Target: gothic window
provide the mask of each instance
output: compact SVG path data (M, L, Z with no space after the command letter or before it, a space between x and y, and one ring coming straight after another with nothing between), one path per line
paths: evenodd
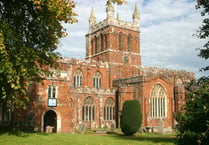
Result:
M95 54L93 52L93 39L91 42L91 55Z
M95 55L97 52L97 37L95 35Z
M131 35L128 35L128 51L132 50L131 49Z
M101 73L100 72L96 72L93 79L94 87L96 88L100 88L101 86Z
M93 98L89 96L90 97L87 97L84 101L84 103L82 111L82 117L83 121L88 121L95 120L95 107Z
M74 76L74 87L78 87L82 86L82 74L81 69L80 71L79 69L75 71Z
M107 46L108 46L107 43L108 42L107 39L107 35L105 35L105 45L106 51L108 49Z
M56 98L56 87L54 86L48 86L48 98Z
M151 92L150 103L150 107L151 117L156 118L161 118L166 117L167 111L167 97L165 89L159 84L158 84L156 85L155 85Z
M122 33L120 31L119 35L118 40L119 38L118 42L119 40L119 50L122 50Z
M104 41L103 34L99 35L101 36L101 51L105 50L104 49Z
M115 118L115 104L112 98L108 98L105 103L104 110L104 120L111 121L109 120L114 120Z

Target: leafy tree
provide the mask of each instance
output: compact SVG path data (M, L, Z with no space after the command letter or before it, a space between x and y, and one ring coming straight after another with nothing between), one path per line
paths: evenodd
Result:
M140 104L138 100L127 100L129 101L125 101L122 109L122 114L120 118L120 124L122 132L126 135L132 135L138 131L141 125L142 121L142 116Z
M75 6L74 2L70 0L0 0L0 61L0 103L4 103L9 100L12 104L12 105L17 107L25 105L25 101L29 99L27 96L27 89L29 85L30 81L40 81L46 76L48 76L52 73L49 71L49 67L58 68L57 60L59 57L58 53L55 53L54 50L56 50L59 38L65 37L66 35L65 29L62 26L62 22L69 23L74 23L78 20L75 19L76 14L73 10ZM123 4L125 0L110 0L114 3Z
M188 92L189 92L186 96L185 104L180 112L177 112L174 117L178 121L178 125L177 128L179 132L177 136L176 144L182 145L186 144L195 145L199 144L204 145L208 144L209 140L209 77L207 76L203 76L205 77L200 78L197 84L193 84L188 88ZM201 50L200 48L200 52L199 56L207 60L209 57L209 19L207 16L209 15L209 1L207 0L197 0L197 3L196 8L198 9L202 9L201 15L204 17L202 24L197 32L197 36L201 39L205 39L207 41L206 42ZM206 68L202 68L203 71L207 71L209 70L209 66L204 67Z
M209 57L209 16L208 18L209 14L209 0L197 0L197 3L196 8L198 9L202 9L201 14L204 18L202 22L202 26L200 26L198 31L197 32L197 36L201 39L205 39L206 41L206 42L203 47L200 51L199 56L207 60ZM206 67L201 70L207 71L208 69L209 71L209 66L206 66Z
M195 145L201 143L201 145L206 144L209 142L209 131L208 133L209 125L209 89L208 85L206 85L204 81L202 83L202 81L198 83L198 88L194 90L194 86L187 95L185 104L182 108L182 110L175 115L176 120L178 121L178 125L177 128L179 132L178 136L177 137L177 144L182 145L186 144Z
M127 2L124 0L109 0L107 1L111 1L111 2L119 4L119 5L124 4Z
M60 22L73 23L77 21L73 17L77 15L72 11L75 5L73 2L66 0L0 0L0 37L1 41L0 54L0 82L1 86L0 91L0 97L1 102L6 102L10 100L13 106L23 106L25 101L28 100L27 93L27 88L30 81L40 81L43 76L47 76L50 74L49 67L55 67L56 61L59 55L53 51L57 48L58 39L65 36L65 31Z

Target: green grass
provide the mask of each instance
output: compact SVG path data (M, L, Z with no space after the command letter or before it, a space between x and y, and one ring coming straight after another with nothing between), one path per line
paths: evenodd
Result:
M103 135L97 134L69 134L65 133L59 134L51 133L53 134L35 133L25 133L19 132L17 133L5 133L0 135L0 145L155 145L153 144L162 145L173 145L175 140L175 136L174 134L168 135L148 134L139 134L134 136L128 137L130 136L124 136L120 134L107 134Z

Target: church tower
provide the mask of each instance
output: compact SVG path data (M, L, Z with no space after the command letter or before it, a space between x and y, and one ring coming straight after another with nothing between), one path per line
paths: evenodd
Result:
M139 17L139 13L136 4L132 17L132 24L131 22L127 22L120 20L118 15L115 19L114 12L114 7L112 3L113 2L108 1L106 5L106 19L98 23L96 23L96 19L95 14L93 8L92 8L89 20L89 31L87 35L86 36L86 59L89 60L93 60L111 63L112 64L116 63L132 65L141 67L140 43L140 36Z

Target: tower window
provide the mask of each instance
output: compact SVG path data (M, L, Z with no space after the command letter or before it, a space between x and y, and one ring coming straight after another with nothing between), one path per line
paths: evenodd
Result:
M119 33L119 50L122 50L122 35L123 34Z
M131 37L132 36L128 35L128 51L132 50L131 49Z
M106 34L105 37L105 47L107 51L108 47L108 45L107 42L108 44L107 36Z
M93 39L91 42L91 55L95 54L93 52Z
M103 34L99 35L101 36L101 51L105 50L104 49L104 41Z
M95 55L97 52L97 37L95 35Z

